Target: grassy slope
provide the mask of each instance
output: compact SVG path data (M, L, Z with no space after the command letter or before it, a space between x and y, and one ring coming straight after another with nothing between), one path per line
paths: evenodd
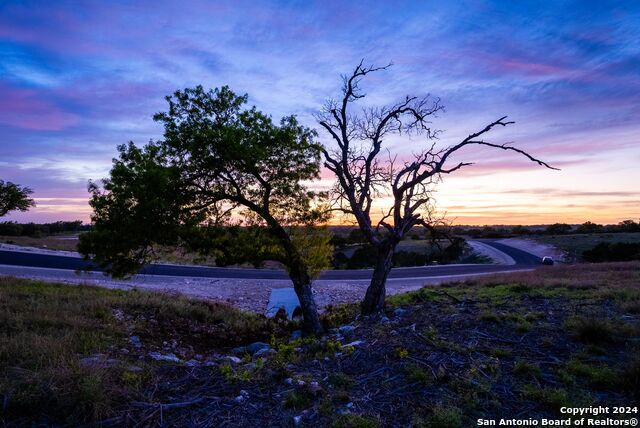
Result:
M104 418L129 401L141 398L152 379L153 363L148 361L137 361L136 356L126 357L121 350L130 348L129 335L141 336L147 350L167 351L165 343L183 342L182 337L188 337L193 344L180 348L173 346L169 350L188 360L201 351L211 351L242 342L268 338L272 328L264 319L224 305L196 301L177 296L143 292L101 289L96 287L60 285L0 277L0 393L11 418L33 417L36 409L44 420L73 423ZM81 359L88 356L97 357L97 364L82 364ZM120 359L114 365L112 356Z
M390 298L389 322L381 324L364 319L354 320L355 306L337 308L324 317L329 326L350 323L356 328L353 336L341 339L334 333L320 339L289 340L286 329L226 307L153 294L54 285L5 279L0 282L0 392L8 404L7 419L25 423L38 418L48 422L76 422L114 417L117 425L164 423L173 426L216 424L223 420L231 426L290 425L294 416L304 415L304 423L320 426L355 426L402 425L449 427L472 426L476 417L557 416L560 405L629 405L639 398L640 362L637 358L640 323L640 262L559 267L428 288ZM242 364L232 365L219 361L213 367L160 364L145 357L148 350L170 350L185 359L227 351L227 346L268 338L277 352L264 361L247 356ZM83 367L79 358L101 352L118 363L110 368ZM132 349L126 338L132 334L140 335L144 350ZM340 344L361 339L365 343L345 348ZM392 313L397 306L405 310L403 316ZM165 403L161 413L157 403Z
M599 243L604 242L610 243L627 242L636 243L640 242L640 233L600 233L596 234L582 234L560 235L539 235L531 237L539 242L552 245L566 252L571 260L580 260L583 252L591 249Z

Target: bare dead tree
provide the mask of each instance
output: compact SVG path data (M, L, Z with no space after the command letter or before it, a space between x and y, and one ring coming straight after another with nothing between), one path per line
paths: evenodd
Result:
M431 119L444 109L439 99L428 95L423 97L409 96L394 104L375 108L366 108L355 114L351 111L354 103L366 96L360 86L362 79L371 73L387 69L391 64L382 67L364 66L362 60L350 76L343 76L342 94L340 101L330 100L316 117L322 128L327 131L335 144L333 148L324 147L324 165L335 174L337 181L333 194L334 209L353 216L368 242L376 248L377 256L371 281L362 304L362 312L366 314L377 313L385 308L385 284L392 265L393 256L397 245L414 226L421 226L433 231L439 221L433 217L433 186L439 182L444 174L450 174L474 163L470 162L450 163L451 156L464 147L475 145L515 152L546 168L555 169L546 163L507 143L498 144L487 141L483 138L496 127L505 127L514 123L505 116L498 119L454 145L444 148L437 148L435 142L440 131L432 128ZM387 150L383 150L384 139L394 134L399 135L418 135L426 139L427 144L412 155L410 161L401 161ZM373 200L381 195L393 197L393 204L381 216L380 220L372 221Z

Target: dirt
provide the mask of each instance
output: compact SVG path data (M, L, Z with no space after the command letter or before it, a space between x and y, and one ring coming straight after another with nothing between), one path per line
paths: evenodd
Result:
M324 320L337 326L347 322L354 328L331 331L325 338L292 341L276 339L270 344L278 350L264 359L246 356L239 364L189 367L167 365L157 371L158 380L145 402L130 407L121 418L111 421L116 425L126 420L128 424L186 426L327 426L341 418L358 415L380 426L470 426L478 418L560 418L560 406L630 405L638 395L638 362L632 363L637 350L640 321L636 313L625 312L620 302L597 288L583 289L544 287L537 289L525 284L502 285L487 280L482 283L423 290L410 296L402 296L386 311L385 318L353 318L354 308L329 313ZM570 324L581 321L587 323L587 329Z

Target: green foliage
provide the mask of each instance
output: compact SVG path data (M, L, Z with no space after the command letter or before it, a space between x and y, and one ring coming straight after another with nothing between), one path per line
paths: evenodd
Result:
M8 213L15 210L22 211L26 211L36 204L30 196L33 192L30 188L21 186L13 183L0 180L0 217L4 216Z
M418 382L424 384L430 384L433 380L433 374L420 365L414 364L407 364L404 368L408 379L412 382Z
M578 234L591 233L597 233L601 232L604 228L602 225L593 223L594 222L588 221L578 226L575 232Z
M640 357L636 354L629 363L620 374L618 378L619 379L619 383L625 391L632 393L636 399L640 398Z
M461 428L463 425L462 415L460 410L455 407L448 407L439 406L435 407L427 425L426 426L430 428Z
M524 386L522 393L523 397L530 400L535 401L553 411L558 412L561 407L567 407L572 405L576 405L576 397L569 398L566 390L562 389L545 388L535 385L528 384Z
M407 349L400 347L399 347L394 350L394 352L395 356L401 359L404 359L408 357L409 356L409 352Z
M333 386L337 388L350 388L354 382L352 378L343 372L336 372L330 374L328 378L328 382Z
M581 257L588 262L614 262L625 261L640 260L640 243L633 243L621 242L613 243L601 242L591 249L583 252Z
M313 396L312 395L301 390L302 391L291 391L285 398L284 403L285 407L300 410L310 406L313 400Z
M351 257L347 263L347 269L359 269L368 268L374 266L375 261L377 256L377 251L374 246L365 244L355 250Z
M164 125L164 139L151 142L140 148L131 143L119 147L109 178L90 185L93 230L81 236L79 250L119 277L135 273L140 266L154 259L153 245L182 245L201 252L215 254L223 265L239 261L250 262L257 266L265 258L278 260L295 269L313 273L327 266L330 251L324 234L310 227L325 217L317 194L308 190L302 182L318 178L321 146L314 142L314 131L299 125L294 116L285 117L277 124L268 116L254 108L244 109L247 95L238 96L227 87L208 91L199 86L167 96L169 111L156 114L153 119ZM231 215L232 211L244 217L243 229Z
M600 344L609 343L614 340L614 328L608 320L589 317L573 317L566 321L566 326L573 335L581 342L591 344Z
M572 230L572 226L568 224L562 223L556 223L550 225L546 227L545 232L546 233L550 235L560 235L570 233Z
M135 399L143 400L142 391L148 384L152 373L143 361L135 361L143 370L139 372L130 372L126 360L102 366L99 357L95 366L80 363L82 358L104 355L105 360L110 349L126 347L131 325L138 327L147 335L141 335L144 345L160 345L169 332L186 336L197 332L197 342L203 346L229 347L265 338L274 327L269 320L253 314L245 313L226 305L209 303L172 295L134 291L112 290L94 287L62 285L0 277L0 392L5 401L2 416L8 421L26 416L34 421L41 417L51 426L76 426L108 417L121 406ZM235 373L232 367L221 365L219 370L231 379L246 380L250 374L246 370ZM112 315L116 311L126 315L126 321Z
M293 243L298 249L303 260L308 270L309 275L313 278L317 278L322 271L329 268L331 263L331 256L333 252L333 247L330 242L331 240L331 235L326 227L303 226L291 228L289 232Z
M346 414L338 416L331 424L330 428L376 428L380 426L380 423L376 420L372 418L360 415L354 414Z
M400 250L395 252L393 258L393 266L399 267L424 266L427 261L427 257L426 253L421 253L417 252Z
M39 237L68 232L77 232L88 229L88 226L83 226L80 220L74 221L59 221L51 223L46 223L40 224L32 223L0 222L0 235L9 236L24 236Z
M517 361L514 366L513 373L517 376L523 377L528 378L526 377L540 378L542 374L541 369L537 365L529 363L525 361Z
M496 358L506 358L511 356L513 352L509 349L501 348L493 348L491 351L491 355Z
M565 365L568 372L574 375L586 378L592 386L600 388L605 388L613 385L617 378L615 371L609 367L600 365L591 365L574 358Z

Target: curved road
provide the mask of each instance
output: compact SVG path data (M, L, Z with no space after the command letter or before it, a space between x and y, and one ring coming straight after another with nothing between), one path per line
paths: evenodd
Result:
M389 279L414 278L420 278L498 272L527 269L540 265L540 258L521 250L489 240L480 240L485 243L511 256L517 264L513 265L490 265L486 264L468 265L449 265L403 268L393 268L390 274ZM275 279L284 280L288 279L288 275L281 270L227 268L157 264L151 264L143 268L139 273L144 274L174 276L218 278L253 279ZM92 266L92 263L76 257L32 253L4 250L0 249L0 265L6 265L61 269L68 270L82 270ZM326 280L362 280L371 278L372 270L367 268L360 270L329 270L322 273L319 279Z

